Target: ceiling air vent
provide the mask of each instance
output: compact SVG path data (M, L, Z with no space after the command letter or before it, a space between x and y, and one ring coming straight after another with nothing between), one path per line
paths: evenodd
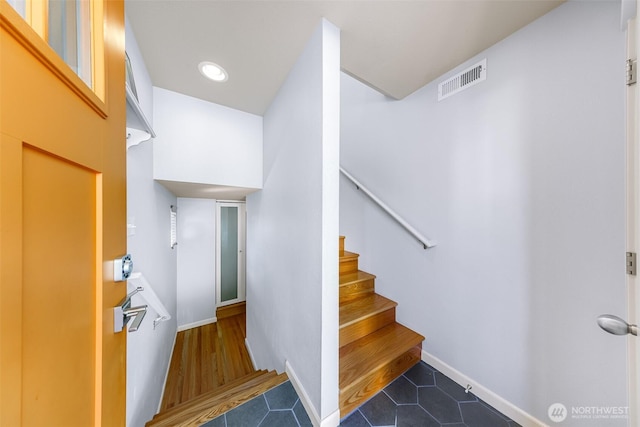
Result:
M439 84L438 87L438 102L474 85L486 80L487 64L486 58L480 62Z

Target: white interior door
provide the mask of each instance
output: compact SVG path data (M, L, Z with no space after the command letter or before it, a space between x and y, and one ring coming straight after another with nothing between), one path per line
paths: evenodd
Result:
M245 297L245 247L246 213L244 202L218 202L216 208L216 306L218 307L244 301Z
M635 426L640 425L640 339L636 336L638 320L640 309L640 294L638 290L637 261L628 255L637 254L640 247L640 141L639 135L640 123L638 115L640 111L640 84L636 83L627 84L626 103L627 124L626 177L627 201L626 205L627 253L627 272L626 276L628 311L624 320L625 314L607 314L599 317L598 322L602 328L611 333L618 335L624 335L629 340L627 347L629 352L628 363L629 380L628 425ZM630 18L627 22L627 58L636 60L640 39L635 11L640 1L633 0L635 4L632 11L629 7L629 2L622 1L622 14L623 22Z

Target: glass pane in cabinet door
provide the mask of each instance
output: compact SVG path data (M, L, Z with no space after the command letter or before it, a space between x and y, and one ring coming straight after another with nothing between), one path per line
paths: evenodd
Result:
M91 17L89 0L50 0L48 10L48 43L73 70L88 86L92 88L91 43Z

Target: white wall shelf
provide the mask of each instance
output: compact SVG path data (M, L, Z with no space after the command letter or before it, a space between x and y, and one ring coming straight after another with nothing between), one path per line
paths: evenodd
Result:
M156 137L156 135L152 127L141 108L139 103L128 84L126 86L126 104L127 148Z

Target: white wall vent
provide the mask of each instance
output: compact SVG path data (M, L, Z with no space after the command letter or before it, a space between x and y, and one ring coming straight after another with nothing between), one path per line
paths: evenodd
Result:
M474 85L486 80L487 66L487 60L485 59L452 77L442 82L438 86L438 102Z

